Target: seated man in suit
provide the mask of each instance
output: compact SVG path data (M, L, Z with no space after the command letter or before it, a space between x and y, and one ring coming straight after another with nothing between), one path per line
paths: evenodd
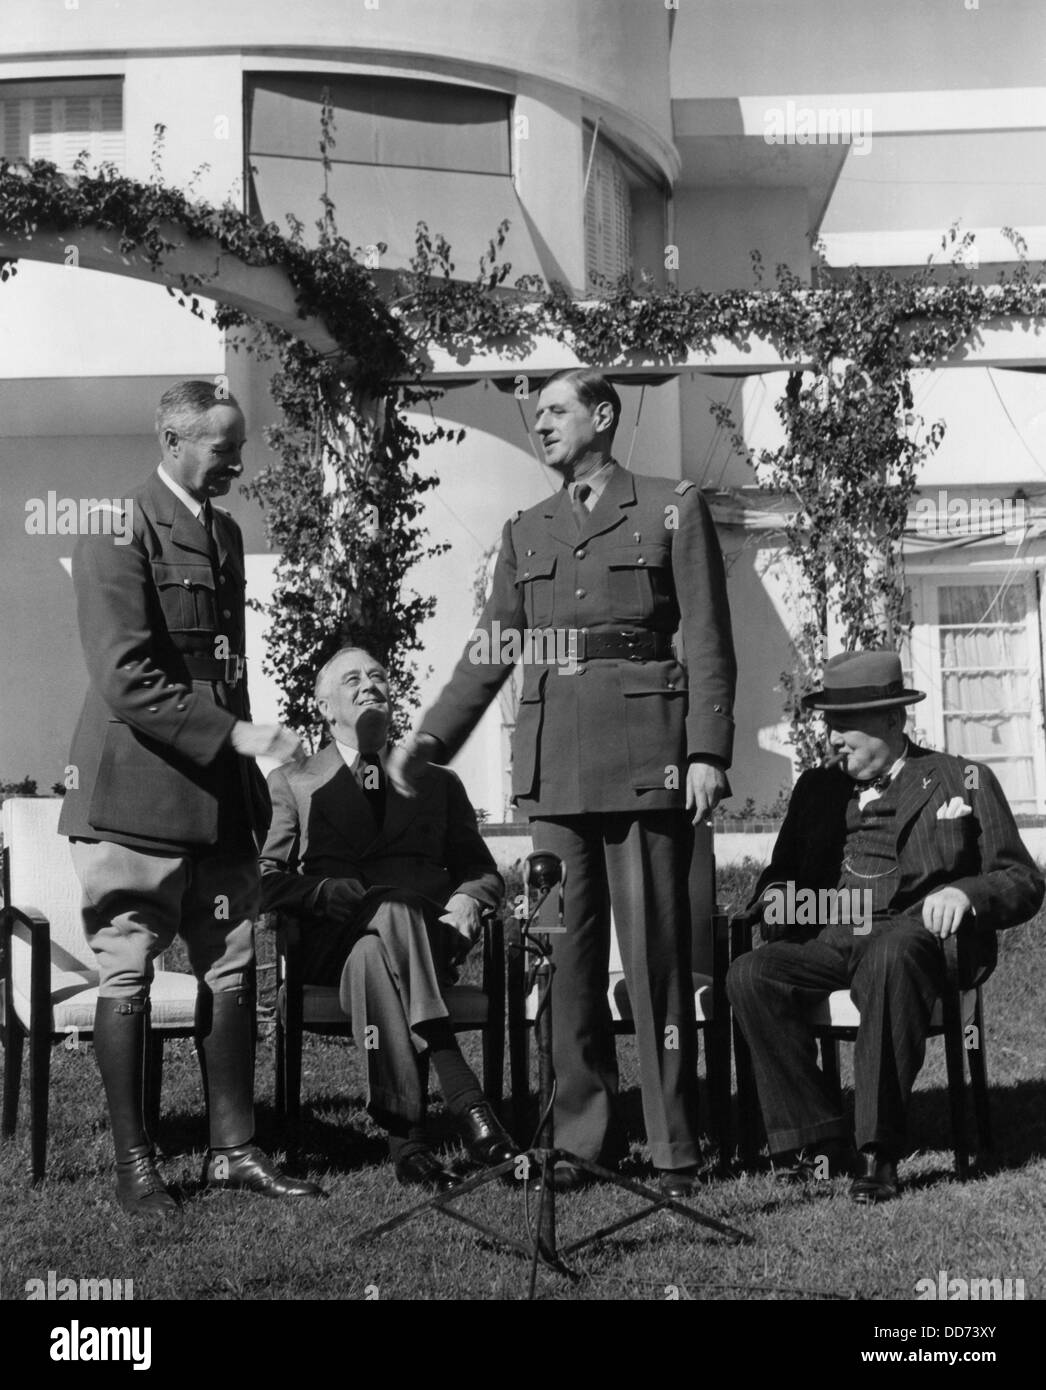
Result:
M317 677L315 695L333 740L299 765L286 764L269 775L274 817L261 857L263 906L299 916L303 924L303 972L306 983L337 986L368 1072L368 1110L388 1133L397 1179L443 1192L460 1181L442 1166L426 1143L424 1129L428 1060L434 1066L445 1100L476 1160L493 1166L519 1152L493 1113L457 1045L440 987L453 982L453 968L482 933L482 910L496 908L505 888L478 830L475 813L457 776L433 766L417 799L404 798L385 780L384 767L391 711L387 672L367 651L346 646L327 662Z
M971 931L971 960L977 980L985 979L997 960L995 932L1033 917L1044 896L1044 880L1029 857L995 775L986 766L916 746L904 736L905 707L926 697L903 687L900 659L889 651L845 653L826 662L824 689L805 697L806 707L822 711L840 765L806 771L797 782L770 863L758 884L751 906L761 912L768 944L739 958L728 973L727 990L749 1046L775 1169L800 1180L820 1173L817 1157L842 1160L844 1120L817 1064L814 1041L804 1015L833 991L849 987L861 1017L854 1053L857 1166L850 1197L863 1204L897 1196L896 1162L904 1150L908 1101L924 1057L929 1021L944 979L943 940L963 928ZM801 889L817 892L818 921L809 928L786 922Z

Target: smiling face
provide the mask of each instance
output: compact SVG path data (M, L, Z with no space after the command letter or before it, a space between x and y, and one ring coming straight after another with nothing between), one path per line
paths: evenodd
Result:
M551 381L538 395L535 431L541 441L545 463L564 476L566 483L581 478L599 468L610 456L614 418L613 407L607 402L599 402L592 409L581 402L571 381Z
M228 404L217 404L205 413L196 417L192 425L181 432L168 425L160 435L164 469L168 475L198 501L227 494L232 484L244 472L241 455L246 437L244 417L238 407Z
M856 781L872 781L886 772L903 753L905 744L904 726L905 711L897 708L874 711L850 711L840 710L823 713L832 751L846 751L845 771Z
M338 654L325 670L316 699L318 707L336 740L351 744L364 753L381 751L387 741L391 712L388 677L384 667L366 651L353 649Z

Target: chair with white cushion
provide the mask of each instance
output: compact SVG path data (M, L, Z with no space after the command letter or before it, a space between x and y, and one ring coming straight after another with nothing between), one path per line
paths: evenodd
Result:
M969 1150L967 1140L964 1054L968 1062L979 1151L988 1152L992 1143L988 1095L981 987L967 963L966 943L974 926L968 925L944 942L946 975L944 990L933 1008L929 1036L944 1039L952 1137L956 1173L961 1180L969 1175ZM838 1043L855 1042L861 1015L848 989L839 989L809 1011L808 1020L819 1043L822 1070L836 1091L840 1091ZM741 1122L741 1159L746 1166L754 1166L758 1149L759 1109L749 1049L735 1022L734 1041ZM751 948L752 921L738 918L732 925L734 956Z
M92 1039L99 978L82 926L80 886L74 871L67 839L56 832L61 798L7 797L2 806L3 862L3 906L0 910L0 976L0 1036L4 1045L4 1090L0 1130L5 1140L16 1133L24 1044L28 1038L32 1179L40 1181L45 1172L51 1047L62 1040ZM194 976L157 969L151 991L152 1010L146 1087L148 1127L154 1136L158 1119L164 1038L192 1036L197 983Z
M291 915L277 914L272 918L277 940L276 978L277 996L275 1027L275 1104L277 1112L295 1126L300 1120L303 1033L352 1038L352 1018L341 1010L338 987L306 984L301 974L300 923ZM484 914L481 984L462 983L449 986L443 993L454 1032L478 1030L482 1033L482 1079L484 1094L499 1114L503 1102L505 983L503 928L499 913Z

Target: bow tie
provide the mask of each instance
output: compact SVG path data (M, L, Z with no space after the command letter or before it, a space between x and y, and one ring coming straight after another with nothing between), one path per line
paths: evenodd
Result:
M854 786L853 794L858 796L863 792L870 789L874 789L881 794L889 787L893 779L890 773L886 772L874 780L865 782L855 781Z

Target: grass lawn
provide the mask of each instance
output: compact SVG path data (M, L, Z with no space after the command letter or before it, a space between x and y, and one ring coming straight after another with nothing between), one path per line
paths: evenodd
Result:
M130 1223L110 1202L112 1152L101 1085L91 1048L54 1050L47 1181L30 1189L25 1086L20 1136L0 1150L3 1203L0 1297L24 1299L26 1280L48 1277L132 1279L135 1300L513 1299L525 1296L528 1270L522 1258L501 1252L457 1223L428 1214L376 1244L350 1245L353 1235L405 1208L414 1198L394 1182L382 1139L363 1109L359 1058L351 1044L309 1038L305 1046L303 1131L292 1169L321 1181L329 1200L290 1206L232 1194L200 1195L198 1178L205 1141L199 1073L191 1043L168 1045L161 1137L165 1174L186 1197L182 1222L160 1229ZM900 1170L906 1186L900 1200L877 1209L856 1208L847 1198L847 1180L825 1181L805 1190L780 1187L763 1171L707 1180L697 1208L750 1234L753 1244L737 1247L664 1213L572 1258L577 1284L547 1270L539 1272L539 1293L548 1299L695 1299L852 1300L913 1299L918 1279L948 1276L1024 1279L1025 1299L1042 1299L1046 1286L1046 941L1041 916L1001 936L1000 964L986 991L986 1033L996 1150L971 1181L960 1185L952 1173L942 1044L932 1040L911 1113L912 1154ZM623 1193L596 1188L558 1201L560 1243L613 1220L635 1201ZM488 1188L463 1202L463 1209L520 1236L525 1226L520 1185ZM258 1042L258 1118L260 1142L283 1155L287 1149L272 1108L273 1052L271 1036ZM634 1044L622 1038L618 1048L633 1145L631 1172L644 1175ZM432 1122L449 1158L466 1166L435 1096ZM737 904L745 876L725 875L720 898Z

